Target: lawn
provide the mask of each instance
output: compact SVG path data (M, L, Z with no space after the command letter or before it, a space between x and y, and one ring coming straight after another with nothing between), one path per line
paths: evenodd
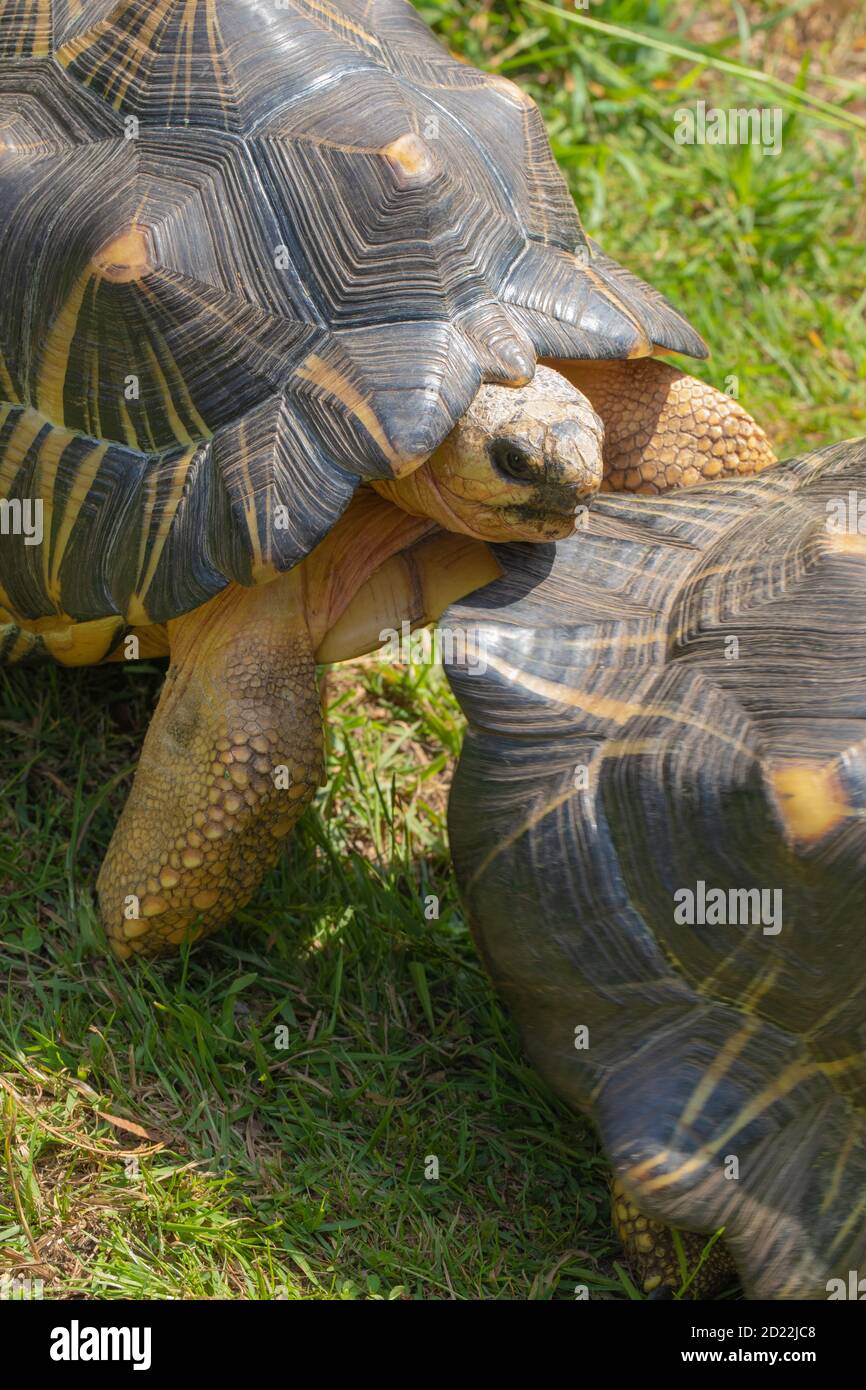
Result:
M449 864L445 819L448 779L461 744L462 719L439 671L366 662L329 673L330 777L282 862L232 928L180 961L127 969L108 958L94 911L93 887L163 675L158 666L0 672L0 1085L0 1272L43 1279L46 1298L573 1298L576 1283L600 1297L634 1297L607 1222L607 1170L589 1125L567 1114L524 1063L514 1032L487 984L468 934ZM695 370L738 397L765 426L783 456L866 431L866 290L863 285L866 28L859 2L714 4L608 0L587 10L530 0L478 4L428 0L418 6L456 53L520 81L538 100L589 232L678 303L711 344L712 358ZM675 144L675 111L702 99L712 106L779 106L785 113L783 149ZM438 918L424 915L430 894L439 900Z

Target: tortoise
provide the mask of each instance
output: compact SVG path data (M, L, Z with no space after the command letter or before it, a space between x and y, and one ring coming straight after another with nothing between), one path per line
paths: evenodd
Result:
M840 1298L866 1271L866 954L862 937L866 889L866 439L771 467L747 483L728 480L655 498L603 497L591 508L587 530L554 546L494 546L504 576L448 610L443 619L458 652L475 652L473 664L451 659L448 674L470 724L449 800L450 843L462 896L487 968L517 1021L529 1057L568 1106L593 1116L614 1169L615 1221L648 1293L681 1285L680 1263L666 1227L725 1234L688 1288L706 1294L727 1276L720 1253L726 1246L750 1298ZM705 1234L683 1239L691 1274Z
M703 340L662 296L607 257L584 232L534 104L516 85L451 58L404 0L13 0L0 0L0 661L51 659L73 666L171 649L172 665L129 800L98 880L107 934L121 955L151 951L216 927L247 899L321 776L315 645L359 586L376 609L375 570L426 538L419 521L480 541L563 536L595 488L650 490L760 469L773 455L765 436L735 401L650 355L655 351L705 355ZM470 589L489 576L487 555L455 542L454 563ZM412 605L410 563L386 570L387 604ZM336 569L304 566L322 544ZM370 502L371 491L403 514L399 524ZM340 599L310 593L314 572ZM275 798L273 769L288 769ZM353 613L369 641L370 617Z

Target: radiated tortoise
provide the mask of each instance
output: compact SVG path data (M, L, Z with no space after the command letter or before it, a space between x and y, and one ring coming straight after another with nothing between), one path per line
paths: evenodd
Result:
M305 571L301 563L329 534L361 484L409 513L404 541L419 540L413 517L479 538L551 538L572 530L577 506L602 483L645 490L756 469L772 456L763 435L736 402L649 356L655 348L702 355L702 340L661 296L609 259L584 233L533 102L513 84L452 59L404 0L0 0L0 661L44 657L75 665L171 646L172 670L98 886L108 932L121 954L155 949L220 924L250 894L320 778L320 729L312 663L321 634L394 549L364 499L340 535L339 565ZM538 357L559 362L568 380L535 369ZM331 586L312 594L312 571Z

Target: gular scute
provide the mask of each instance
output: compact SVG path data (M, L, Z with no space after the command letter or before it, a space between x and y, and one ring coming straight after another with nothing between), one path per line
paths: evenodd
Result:
M87 593L76 592L76 613L115 603L160 567L158 609L200 601L229 578L270 578L325 534L359 481L403 474L424 462L466 410L483 381L520 385L531 379L537 354L628 357L659 344L694 348L696 340L682 317L638 280L624 281L622 293L590 272L597 253L588 242L534 102L501 76L490 76L452 58L405 0L285 0L0 0L0 402L37 411L52 436L40 447L44 479L72 431L89 446L126 451L137 459L130 473L147 479L117 528L104 527L107 550ZM113 474L98 468L75 523L90 524L93 508L112 505ZM156 527L157 536L121 559L114 540ZM214 477L184 480L173 465L175 450ZM66 546L75 534L66 511L52 531ZM227 520L248 534L237 539L218 533ZM192 496L216 505L198 512Z
M529 1055L568 1104L592 1111L620 1182L646 1216L707 1234L722 1227L750 1297L826 1298L829 1280L866 1267L866 1069L862 1000L866 991L866 625L866 546L838 543L851 529L850 500L866 490L866 440L768 468L751 480L725 480L660 497L605 497L593 503L586 528L556 547L495 546L504 576L442 615L456 654L448 674L470 723L449 806L450 842L464 899L488 967L519 1023Z

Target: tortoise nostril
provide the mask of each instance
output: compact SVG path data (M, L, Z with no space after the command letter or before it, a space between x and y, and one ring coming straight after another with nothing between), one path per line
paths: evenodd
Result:
M538 503L551 513L568 514L576 512L578 508L592 497L597 490L597 485L589 480L585 473L580 483L562 481L561 479L547 479L536 491L535 496Z

